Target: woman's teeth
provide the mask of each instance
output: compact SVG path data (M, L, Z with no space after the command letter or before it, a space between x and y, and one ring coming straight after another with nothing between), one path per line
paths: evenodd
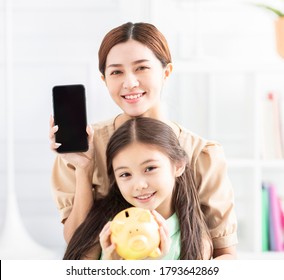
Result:
M128 100L136 99L142 97L143 94L141 93L139 94L131 95L127 95L123 97L126 99L130 99Z

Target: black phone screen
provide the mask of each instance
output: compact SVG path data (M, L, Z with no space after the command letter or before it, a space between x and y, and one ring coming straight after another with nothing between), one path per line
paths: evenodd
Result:
M63 144L56 150L60 153L88 151L88 144L86 128L87 124L86 108L85 89L83 85L77 84L79 85L62 85L54 86L52 90L53 94L53 103L54 119L55 125L58 125L58 130L55 135L56 142Z

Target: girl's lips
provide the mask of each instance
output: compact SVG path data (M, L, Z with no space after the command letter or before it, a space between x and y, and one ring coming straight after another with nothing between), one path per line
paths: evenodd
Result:
M155 192L151 193L149 193L137 196L135 196L135 199L139 200L141 202L147 202L157 193Z

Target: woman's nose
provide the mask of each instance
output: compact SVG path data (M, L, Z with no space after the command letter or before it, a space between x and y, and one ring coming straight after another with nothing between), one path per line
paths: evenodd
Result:
M123 88L126 89L132 89L136 87L138 87L139 83L137 78L134 74L130 73L132 74L127 74L126 73L125 78L123 82Z

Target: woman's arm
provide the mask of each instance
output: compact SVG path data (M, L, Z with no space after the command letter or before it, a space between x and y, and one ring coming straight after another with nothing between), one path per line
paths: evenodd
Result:
M92 185L92 181L95 162L94 161L93 136L93 130L89 125L87 128L89 147L88 151L84 153L78 153L62 154L62 158L71 163L75 167L75 171L76 185L73 205L70 214L64 223L64 238L68 244L73 234L78 227L85 219L94 202L93 198Z
M92 182L93 174L95 163L94 155L93 138L93 130L91 126L87 126L88 140L89 148L87 152L81 153L67 153L59 154L60 158L72 165L74 167L75 181L75 189L74 200L72 205L72 209L68 217L64 221L64 238L68 244L73 234L78 227L84 220L93 204ZM60 129L58 126L54 126L54 120L51 115L50 122L50 133L51 149L56 152L56 150L60 144L55 142L55 133ZM58 172L57 177L62 176Z
M233 260L237 258L237 254L235 245L230 247L219 249L214 249L213 254L213 258L217 260Z
M73 234L80 224L83 222L92 206L94 202L92 188L92 181L93 169L92 165L85 168L78 168L75 170L76 180L76 187L73 205L70 214L64 223L64 239L68 244L71 238L72 238Z

